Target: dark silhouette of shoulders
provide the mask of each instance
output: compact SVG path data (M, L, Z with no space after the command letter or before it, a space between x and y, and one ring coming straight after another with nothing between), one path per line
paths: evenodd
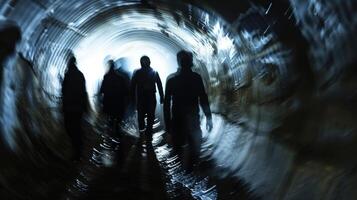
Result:
M108 72L108 73L104 75L104 84L108 84L108 86L104 86L106 87L102 89L110 90L117 89L125 89L126 81L124 76L117 72L113 71L114 72ZM115 88L110 88L113 87ZM105 92L104 90L103 92Z
M183 72L177 72L172 74L168 76L167 81L167 86L165 87L173 87L174 91L171 92L178 92L176 91L180 88L184 89L182 90L190 91L194 89L201 89L201 84L203 84L201 76L198 73L191 71L187 72L181 73ZM196 93L200 91L196 91L194 94L199 93Z
M76 68L72 68L74 69L70 69L66 72L62 85L62 89L63 107L65 111L70 111L83 112L87 111L88 102L86 88L85 83L85 79L83 73Z
M142 92L147 92L154 93L156 92L156 88L155 84L158 83L160 84L159 89L160 90L162 86L161 87L161 82L158 74L154 69L150 67L145 67L147 68L141 68L134 71L132 81L134 85L138 85L137 91L138 89L139 94L142 94Z
M157 73L153 68L149 67L145 68L136 69L133 74L135 75L133 76L145 76L154 77L158 74Z
M76 68L74 69L68 70L65 75L63 83L63 95L66 95L68 91L70 93L79 92L85 92L85 79L83 73Z
M169 76L169 78L176 78L178 79L183 78L193 80L197 80L201 79L201 75L198 74L198 73L191 71L187 72L177 72Z
M103 105L104 114L105 113L111 115L111 116L120 117L124 114L126 105L126 95L127 97L129 91L127 82L125 79L125 77L116 71L112 70L105 74L104 77L101 88L100 89L100 93L104 94Z
M175 79L178 75L177 71L176 73L170 74L167 78L167 82L170 82Z

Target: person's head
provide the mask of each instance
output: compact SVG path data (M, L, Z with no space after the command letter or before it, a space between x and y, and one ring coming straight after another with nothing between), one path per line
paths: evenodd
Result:
M67 65L68 70L72 70L77 68L77 62L75 57L72 52L69 56L68 62Z
M150 58L149 57L145 55L146 56L142 56L140 60L141 66L144 67L149 67L151 62L150 63Z
M177 60L179 67L184 70L191 69L191 68L193 65L193 56L191 52L183 50L182 50L177 53Z
M9 20L0 20L0 63L1 63L9 56L15 52L16 44L18 42L21 40L21 31L16 22Z
M116 66L114 60L110 59L111 60L108 60L107 64L109 68L109 71L114 71Z

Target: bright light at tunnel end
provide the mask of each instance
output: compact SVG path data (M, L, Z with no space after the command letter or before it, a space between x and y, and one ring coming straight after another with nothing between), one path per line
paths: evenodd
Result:
M111 59L116 60L124 58L128 62L124 63L128 66L117 66L120 67L125 67L131 74L136 69L140 69L140 58L144 55L149 56L151 63L151 67L158 72L162 80L165 81L167 76L172 73L177 69L177 65L175 61L175 52L162 46L159 44L153 42L143 41L134 41L123 44L121 43L113 44L109 47L104 49L100 48L95 48L96 43L88 47L87 46L88 51L83 52L82 49L76 49L79 68L83 73L86 78L88 94L91 96L95 95L98 90L99 86L104 75L108 69L107 65L105 64L105 60Z

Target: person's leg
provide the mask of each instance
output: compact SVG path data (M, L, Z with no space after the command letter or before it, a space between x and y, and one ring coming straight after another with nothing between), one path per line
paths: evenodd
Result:
M114 117L111 115L107 115L106 117L108 128L108 129L107 133L111 136L113 136L115 131L115 126Z
M74 139L76 146L76 157L78 161L82 155L83 149L83 138L82 121L82 113L76 113L75 118L75 124L74 122L75 128Z
M109 127L108 132L108 133L110 136L119 138L120 134L120 118L119 120L118 115L108 115L107 117L108 129Z
M116 118L115 119L115 135L117 138L121 138L122 132L121 127L122 117L120 116Z
M184 146L186 142L186 139L185 134L183 128L182 120L179 118L173 118L172 123L172 130L170 134L172 134L172 140L173 150L175 154L179 156L179 158L182 162L184 159Z
M144 105L140 104L139 104L137 109L138 117L139 132L142 132L145 128L145 112Z
M73 152L71 160L72 159L76 159L75 145L76 145L75 143L73 125L73 118L72 120L73 116L70 114L72 113L64 113L64 124L66 132L70 139L70 142L72 146Z
M73 112L69 113L66 113L64 117L65 125L66 130L71 140L71 145L72 143L74 153L73 158L75 160L79 160L81 155L82 143L81 119L81 115L77 113Z
M182 143L182 139L183 137L182 136L177 134L178 133L173 133L172 138L173 151L174 155L177 155L179 159L179 160L181 163L182 164L184 160L184 144Z
M156 103L156 99L151 99L151 100L148 105L147 110L147 123L146 132L147 136L151 139L153 131L153 126L155 118Z
M202 140L202 132L200 126L199 118L197 117L195 117L190 120L188 130L188 147L189 151L188 166L188 170L193 170L193 168L198 162L200 157L200 153Z

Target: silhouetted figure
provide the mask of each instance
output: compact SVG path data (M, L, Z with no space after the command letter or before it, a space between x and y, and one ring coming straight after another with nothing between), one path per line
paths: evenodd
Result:
M124 78L126 86L128 87L128 91L130 94L130 88L129 88L131 80L131 73L129 67L129 59L124 57L121 57L115 61L116 69L115 71L122 77ZM130 95L128 94L127 100L126 111L124 115L124 119L127 119L125 118L129 117L134 114L134 108L133 103L136 103L132 101L130 101Z
M3 64L3 63L7 57L15 52L16 44L18 42L21 40L21 31L16 22L9 20L0 20L0 63Z
M71 139L74 150L74 159L78 161L81 155L83 144L82 137L83 135L81 126L83 114L88 111L88 97L86 89L85 79L81 71L77 68L76 63L76 58L72 54L69 59L67 68L62 85L62 98L64 118L65 128Z
M114 128L117 133L118 130L118 123L122 121L124 117L127 106L128 100L129 88L129 84L124 76L115 70L115 63L113 60L109 60L108 63L109 67L109 71L105 75L99 92L103 95L103 112L109 117L110 123L114 123Z
M150 67L150 60L148 56L144 56L140 58L141 65L141 69L136 70L133 75L131 85L132 94L136 97L136 102L138 114L138 120L140 133L145 129L145 116L147 116L147 120L146 131L147 136L151 137L152 132L152 128L154 121L155 117L156 99L156 84L159 90L160 98L160 103L163 104L163 91L162 84L160 79L159 74Z
M192 170L193 165L196 163L199 156L201 144L202 134L200 126L199 105L200 104L207 119L206 127L209 132L212 128L212 117L208 99L201 76L191 70L193 63L192 53L185 51L180 51L177 55L177 60L180 67L176 73L170 75L167 80L165 92L164 113L165 124L167 132L172 133L172 139L174 150L181 158L183 154L183 146L187 143L189 149L188 170Z
M2 87L4 77L3 72L6 59L12 55L15 51L17 41L18 43L21 39L21 31L17 24L14 22L10 20L0 20L0 113L3 113L3 109L4 109L2 105L4 100L3 95ZM2 132L3 123L1 119L0 122L0 151L2 151L2 148L5 147L4 142L2 138L5 135Z
M16 22L14 22L10 20L0 20L0 91L1 93L1 88L3 76L3 69L6 59L15 52L16 44L18 42L21 40L21 31Z

